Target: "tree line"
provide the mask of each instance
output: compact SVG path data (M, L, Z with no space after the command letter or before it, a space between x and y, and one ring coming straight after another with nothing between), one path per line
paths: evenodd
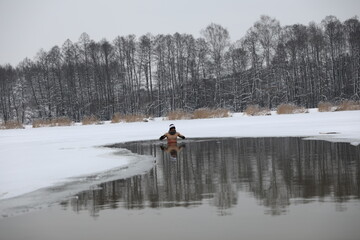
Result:
M85 116L93 115L103 120L109 120L114 113L129 114L142 114L154 116L162 116L171 111L179 109L191 111L200 108L227 108L233 111L242 111L248 104L257 104L271 109L282 103L292 103L308 107L315 107L321 101L339 101L345 99L359 100L360 84L360 23L357 16L342 22L334 16L327 16L319 23L312 22L307 25L297 24L282 27L277 19L262 15L239 41L231 42L229 32L220 25L212 23L201 31L201 37L197 38L189 34L158 35L154 36L149 33L138 38L134 35L118 36L111 42L105 39L98 42L92 40L87 33L82 33L77 43L66 40L62 46L54 46L48 51L41 49L33 59L26 58L15 67L8 65L0 66L0 119L5 122L15 120L23 123L30 122L34 119L50 119L64 116L78 122Z

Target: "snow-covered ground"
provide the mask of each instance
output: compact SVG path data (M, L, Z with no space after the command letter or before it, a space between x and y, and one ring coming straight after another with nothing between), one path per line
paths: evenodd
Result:
M116 178L138 174L151 169L154 163L152 157L145 158L129 152L100 147L104 145L129 141L158 139L158 137L167 131L170 123L174 123L178 131L188 138L213 137L273 137L292 136L309 137L322 140L346 142L356 145L360 144L360 111L334 112L319 113L316 109L311 109L309 114L278 115L274 113L270 116L259 116L255 117L245 116L241 113L235 113L231 118L168 121L160 118L147 122L92 125L84 126L80 125L68 127L31 128L30 126L23 130L6 130L0 131L0 206L6 200L7 204L14 197L52 186L56 186L60 183L75 182L83 187L73 191L88 187L90 185L81 185L82 179L89 179L89 176L97 176L85 182L95 184L101 182L101 174Z

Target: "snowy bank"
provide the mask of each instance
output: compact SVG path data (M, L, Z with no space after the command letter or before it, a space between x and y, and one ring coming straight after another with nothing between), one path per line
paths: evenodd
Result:
M93 175L98 176L113 169L123 169L127 171L117 171L113 178L120 178L131 175L139 174L152 168L154 163L153 158L138 156L132 153L101 147L108 144L130 141L159 139L157 138L168 130L168 125L173 122L179 131L188 138L217 137L284 137L290 136L309 137L315 139L350 143L356 145L360 144L360 111L336 112L330 112L320 113L313 109L307 114L303 114L260 116L249 117L237 112L231 118L166 121L159 118L148 122L126 123L95 125L63 127L35 128L29 127L24 130L0 130L0 206L4 200L18 196L61 183L67 182ZM95 184L100 183L101 179L97 178L89 183ZM84 185L80 189L88 187ZM104 181L109 179L104 177Z

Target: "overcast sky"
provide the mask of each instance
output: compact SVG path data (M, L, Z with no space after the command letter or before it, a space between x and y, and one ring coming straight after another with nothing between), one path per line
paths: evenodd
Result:
M57 0L0 0L0 65L8 63L15 66L26 57L33 59L41 48L47 51L56 44L61 47L67 38L76 43L83 32L89 33L91 39L98 41L104 38L110 41L114 40L116 36L123 36L134 33L138 37L149 32L154 35L159 34L188 33L196 37L200 37L200 31L213 22L221 25L229 31L232 43L243 37L248 29L264 14L277 19L282 26L299 23L307 25L311 20L320 23L327 15L335 15L341 22L360 14L360 0L175 0Z

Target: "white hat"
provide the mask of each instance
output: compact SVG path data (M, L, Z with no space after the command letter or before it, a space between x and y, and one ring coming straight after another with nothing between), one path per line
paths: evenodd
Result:
M170 124L169 127L169 129L174 128L175 128L175 125L174 124Z

